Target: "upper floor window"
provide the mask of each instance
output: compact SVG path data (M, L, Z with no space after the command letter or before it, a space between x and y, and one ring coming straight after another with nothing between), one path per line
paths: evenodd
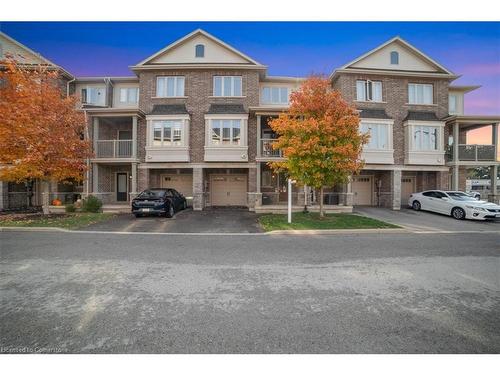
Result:
M433 84L423 84L409 83L408 88L409 104L420 104L429 105L433 104Z
M199 44L195 46L195 57L201 58L204 57L205 46L203 44Z
M157 88L156 97L180 97L184 96L184 90L185 78L182 76L167 76L163 77L157 77Z
M356 95L357 101L367 101L382 102L382 82L378 81L362 80L356 80Z
M213 91L213 95L216 96L228 97L233 96L242 96L242 76L214 76Z
M119 102L122 104L137 104L138 102L138 93L139 89L135 87L130 87L126 88L120 88L119 93Z
M399 53L396 51L391 51L390 56L390 61L391 65L398 65L399 63Z
M366 123L362 122L360 125L360 131L363 133L367 133L371 136L368 142L364 147L367 149L389 150L389 124Z
M105 104L105 88L103 87L85 87L87 88L82 88L81 93L81 95L82 103L86 104L99 105L104 106Z
M458 104L457 106L458 100L457 95L453 94L450 94L449 97L449 114L457 114L458 112Z
M241 144L241 124L242 120L238 119L211 119L210 122L210 145L220 145L224 146L239 145Z
M262 104L289 104L289 94L290 92L288 87L262 87Z
M439 150L438 138L439 131L438 127L422 125L418 126L412 126L413 150L420 151L434 151Z
M183 120L159 120L157 121L153 121L153 146L183 146Z

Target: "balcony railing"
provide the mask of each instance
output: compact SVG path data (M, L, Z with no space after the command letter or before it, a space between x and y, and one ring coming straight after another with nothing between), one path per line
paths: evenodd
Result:
M477 145L458 144L458 161L496 161L496 149L495 145ZM454 160L453 152L453 148L451 145L447 151L447 158L449 162Z
M97 143L96 158L129 158L133 156L133 140L98 140Z
M260 140L261 144L261 157L274 158L278 158L283 157L283 155L282 150L277 150L273 149L273 144L278 140L274 139L262 139Z

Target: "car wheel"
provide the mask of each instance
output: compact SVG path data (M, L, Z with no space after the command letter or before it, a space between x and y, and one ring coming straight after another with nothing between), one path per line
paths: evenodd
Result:
M173 217L175 213L174 208L172 204L170 204L167 211L166 212L166 216L167 218L171 218Z
M421 209L421 205L419 201L414 201L412 204L412 208L417 211L419 211Z
M466 214L465 212L462 208L456 207L452 210L451 214L455 219L460 220L466 219L465 218Z

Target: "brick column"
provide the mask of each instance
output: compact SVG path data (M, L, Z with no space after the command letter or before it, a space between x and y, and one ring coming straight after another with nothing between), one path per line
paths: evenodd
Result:
M135 198L138 192L137 191L137 163L132 163L131 166L131 199Z
M248 198L247 198L249 210L254 211L256 206L260 204L258 202L260 193L258 191L258 186L260 183L258 176L258 168L249 168L248 171Z
M138 191L142 191L150 187L149 185L150 171L151 170L144 168L140 168L142 169L138 169L138 183L137 181L138 186L137 187Z
M400 210L401 206L401 182L402 174L401 170L395 170L391 171L391 183L392 205L392 210Z
M490 176L491 180L490 185L490 193L488 197L488 201L493 202L499 204L500 200L500 194L497 193L498 183L497 184L498 168L498 164L496 164L490 167Z
M198 211L203 210L204 206L204 197L203 174L203 168L199 167L195 167L193 170L193 210Z
M96 163L92 163L92 193L97 193L99 192L98 187L98 178L99 180L98 171L98 164Z

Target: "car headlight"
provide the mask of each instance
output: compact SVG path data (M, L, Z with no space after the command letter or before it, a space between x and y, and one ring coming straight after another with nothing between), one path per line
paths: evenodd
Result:
M486 209L482 207L478 207L472 206L467 205L466 207L470 209L472 209L480 211L487 211Z

